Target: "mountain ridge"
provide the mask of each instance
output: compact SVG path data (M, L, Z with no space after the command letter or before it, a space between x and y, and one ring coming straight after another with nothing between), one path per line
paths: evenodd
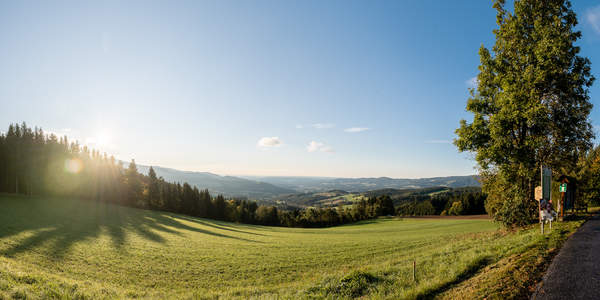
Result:
M259 200L269 200L291 194L313 192L324 192L334 190L350 192L362 192L390 188L397 189L434 187L439 186L454 187L480 186L477 175L419 178L415 179L382 177L345 178L341 177L314 177L292 176L242 176L220 175L209 172L195 171L185 171L167 167L153 166L157 176L162 177L167 181L173 182L188 183L201 189L208 189L211 193L224 195L228 197L242 197ZM137 165L139 171L144 174L148 173L150 165Z

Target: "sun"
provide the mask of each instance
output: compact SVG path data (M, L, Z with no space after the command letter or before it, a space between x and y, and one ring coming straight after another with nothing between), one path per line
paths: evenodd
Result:
M107 147L110 143L110 139L111 141L110 135L106 132L101 132L101 133L97 135L96 142L99 147Z
M85 143L89 146L96 148L109 148L111 144L111 135L106 131L103 131L96 133L95 136L87 138Z

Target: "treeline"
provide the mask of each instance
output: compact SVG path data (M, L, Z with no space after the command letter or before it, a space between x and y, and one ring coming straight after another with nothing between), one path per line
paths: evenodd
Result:
M485 207L486 195L482 193L480 188L459 188L430 195L413 195L399 204L396 211L397 215L413 216L428 215L474 215L486 213Z
M288 211L278 211L276 219L275 216L276 207L259 206L257 216L257 224L271 225L291 227L326 227L350 223L382 216L394 215L395 211L392 199L388 196L380 196L361 200L348 207L326 208L313 208L313 207ZM263 219L264 215L270 215L271 219ZM262 213L261 210L271 211L271 213Z
M349 208L310 208L302 210L282 211L273 206L259 206L256 202L242 199L226 199L221 195L214 197L206 190L201 190L186 183L171 183L156 175L154 169L150 168L148 175L140 174L133 159L126 169L113 156L79 145L77 141L71 142L66 137L58 137L53 134L45 134L41 128L30 128L25 124L10 124L7 132L0 135L0 192L31 195L73 197L140 208L166 211L200 217L244 223L296 227L318 227L338 225L384 215L394 215L394 207L391 199L386 196L374 197L359 202Z

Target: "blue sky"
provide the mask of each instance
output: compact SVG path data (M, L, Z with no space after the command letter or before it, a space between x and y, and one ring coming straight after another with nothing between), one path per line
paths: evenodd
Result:
M51 1L0 1L0 126L5 129L10 122L24 121L50 131L76 138L82 143L97 147L124 160L135 158L138 163L233 175L281 175L359 177L423 177L475 174L474 163L468 154L460 154L450 142L460 119L470 117L465 111L469 82L477 73L479 45L492 46L496 14L489 1L239 1L101 1L94 3ZM574 8L580 20L582 54L591 58L594 76L600 78L600 5L591 1L575 1ZM593 124L600 124L599 82L591 90L592 102L596 105L591 116Z

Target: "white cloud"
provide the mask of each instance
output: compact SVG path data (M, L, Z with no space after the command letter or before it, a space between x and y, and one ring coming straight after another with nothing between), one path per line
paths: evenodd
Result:
M476 75L475 77L469 78L469 79L465 81L465 85L469 88L477 88L478 82Z
M345 132L352 133L364 132L365 131L370 130L370 128L364 127L350 127L352 128L348 128L344 129Z
M318 129L329 129L335 127L335 124L329 123L315 123L317 124L313 124L312 127Z
M313 141L312 141L308 144L307 149L307 151L310 152L326 152L331 153L335 152L333 148L330 146L324 144L324 143Z
M267 148L278 147L282 145L282 141L278 138L280 137L263 137L258 141L257 146L264 148Z
M425 141L425 143L432 144L450 144L453 142L450 140L434 139L435 140L431 140Z
M596 33L600 34L600 6L596 6L596 7L589 9L586 13L586 18L592 27L596 32Z

